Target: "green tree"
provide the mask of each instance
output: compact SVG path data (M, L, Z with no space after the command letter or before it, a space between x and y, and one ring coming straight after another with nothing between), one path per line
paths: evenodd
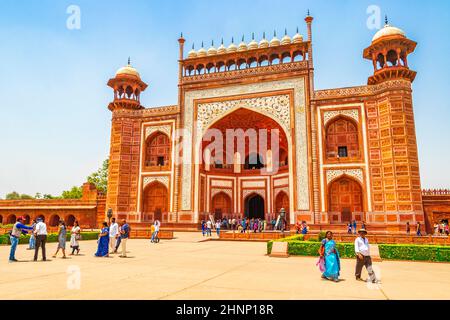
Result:
M62 199L80 199L82 196L82 187L78 187L74 186L71 190L65 191L63 191L62 195Z
M31 199L35 199L31 196L26 194L20 194L15 191L12 192L6 195L6 200L19 200L26 199L24 200Z
M97 190L101 192L106 194L107 192L108 173L109 163L109 159L106 159L103 163L101 168L100 168L89 176L87 178L88 183L92 183L96 186Z

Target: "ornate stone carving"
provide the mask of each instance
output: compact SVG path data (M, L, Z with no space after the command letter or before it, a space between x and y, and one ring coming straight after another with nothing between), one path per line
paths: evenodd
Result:
M353 119L358 123L359 123L359 113L358 109L343 109L345 110L340 110L326 111L323 113L324 121L324 125L326 126L328 122L337 116L342 115L349 117Z
M169 189L169 176L147 176L143 178L143 189L144 189L150 184L154 182L159 182L163 184Z
M289 196L289 187L283 187L281 188L275 188L274 191L274 199L276 199L276 198L280 192L284 192L285 193Z
M211 199L213 199L215 195L216 195L223 192L223 193L227 194L230 198L231 199L232 199L232 195L233 193L232 189L226 188L228 189L216 188L212 188L211 191Z
M145 130L145 139L146 139L150 136L156 132L161 132L165 134L170 138L171 138L171 125L158 125L154 126L147 126Z
M203 132L217 120L227 113L241 108L245 108L258 111L266 115L269 115L276 119L282 126L285 130L288 136L290 132L290 102L289 95L279 95L277 96L272 96L256 98L234 100L230 101L207 103L198 105L197 118L198 124L202 131Z
M207 73L200 75L190 76L186 76L182 78L183 84L195 83L199 82L215 80L216 79L221 81L226 80L241 78L245 76L259 76L267 74L271 74L283 72L303 71L307 72L308 62L306 61L300 61L298 62L290 63L267 66L263 67L253 68L247 68L247 69L213 73Z
M386 81L377 85L372 85L352 87L333 89L315 91L314 95L314 99L318 100L338 98L343 98L345 97L352 98L377 94L387 89L402 89L411 90L411 82L406 80L399 80Z
M286 176L286 178L278 179L274 180L274 186L276 187L284 185L288 185L289 184L289 180Z
M243 181L243 188L265 188L265 182L263 181Z
M294 90L294 96L293 106L295 111L295 128L296 162L297 206L297 210L309 210L309 187L307 139L306 118L305 82L303 77L291 79L243 85L227 86L203 90L198 90L188 91L185 93L184 118L185 129L193 132L194 120L194 100L234 96L268 92L279 90ZM184 211L192 210L192 203L193 165L191 167L193 147L197 141L192 139L185 139L185 143L183 146L183 161L181 183L181 209ZM294 143L292 137L288 137L289 143Z
M326 173L327 183L329 183L340 176L347 175L356 179L363 184L364 184L363 172L362 169L338 169L334 170L327 170Z
M232 181L230 180L212 180L211 182L211 186L214 187L232 187Z
M244 199L248 196L252 194L257 194L264 198L265 200L266 196L266 191L263 189L247 189L243 190L243 199Z

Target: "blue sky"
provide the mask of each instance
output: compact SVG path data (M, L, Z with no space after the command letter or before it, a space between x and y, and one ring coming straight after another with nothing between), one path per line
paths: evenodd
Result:
M0 137L2 137L0 163L0 197L13 190L34 195L36 192L58 194L74 185L81 185L88 174L96 170L109 153L110 126L111 113L106 108L113 95L106 83L118 68L125 64L129 55L149 87L141 99L145 106L171 105L177 103L177 80L178 36L182 30L187 40L187 51L195 41L197 49L203 39L208 47L213 39L218 44L222 36L228 44L233 35L238 42L244 33L248 41L254 31L259 40L264 30L271 36L275 28L281 35L286 27L292 36L298 25L301 33L306 34L304 19L308 7L315 18L314 24L315 84L317 89L364 85L372 71L371 62L362 59L362 50L369 45L375 31L366 26L368 5L378 5L383 15L388 14L391 24L404 29L409 37L419 43L417 50L410 58L409 65L419 73L413 86L416 123L422 181L423 187L450 187L450 128L447 123L450 118L449 51L450 1L381 1L377 0L313 1L286 0L281 2L262 0L217 1L197 0L171 1L107 0L1 0L0 5ZM81 10L81 30L69 30L66 26L68 5L78 5Z

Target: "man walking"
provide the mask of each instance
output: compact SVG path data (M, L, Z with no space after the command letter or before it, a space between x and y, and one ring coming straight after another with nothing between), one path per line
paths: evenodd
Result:
M377 283L376 277L372 267L372 260L370 256L370 252L369 243L368 239L366 238L367 232L365 229L358 230L359 236L355 241L355 249L356 257L357 261L356 266L355 276L357 281L362 281L361 276L362 268L365 266L367 270L371 283Z
M10 235L11 249L10 248L9 262L17 262L19 261L15 258L15 254L20 237L23 234L27 234L27 230L33 230L33 227L28 227L22 223L24 219L23 217L19 217L14 225Z
M37 218L37 223L35 227L36 244L35 248L34 261L37 261L38 256L39 248L42 247L42 255L43 261L46 261L46 249L45 247L47 239L47 227L45 223L43 218Z
M109 230L109 244L111 251L110 253L113 254L115 253L115 248L117 236L119 235L119 227L117 223L115 218L112 218L111 224Z
M207 232L207 236L212 236L211 229L212 231L212 224L211 220L208 220L206 224Z
M121 244L122 254L119 256L122 258L126 258L127 256L126 245L129 238L130 228L125 219L122 221L121 232L120 230L121 235L120 236L121 240Z

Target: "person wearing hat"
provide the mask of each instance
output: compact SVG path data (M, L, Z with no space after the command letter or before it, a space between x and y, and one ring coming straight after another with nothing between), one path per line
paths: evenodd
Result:
M370 251L369 242L367 238L366 239L367 232L365 229L361 229L358 231L359 237L355 241L355 250L357 262L356 263L356 267L355 276L357 281L362 281L361 276L362 269L365 265L369 276L373 284L377 282L372 266L372 260L370 256Z
M19 261L15 258L15 254L20 237L23 234L27 234L27 230L33 230L33 227L29 227L23 224L24 219L23 217L19 217L14 225L12 230L10 234L11 250L10 248L9 262L15 262Z

